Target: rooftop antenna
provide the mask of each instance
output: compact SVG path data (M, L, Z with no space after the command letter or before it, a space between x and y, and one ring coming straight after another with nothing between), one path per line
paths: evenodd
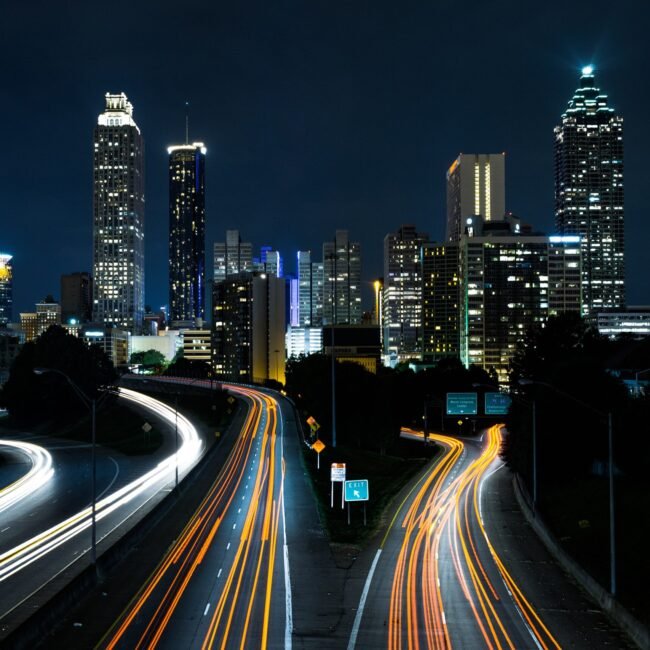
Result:
M188 145L189 143L189 103L187 100L185 103L185 144Z

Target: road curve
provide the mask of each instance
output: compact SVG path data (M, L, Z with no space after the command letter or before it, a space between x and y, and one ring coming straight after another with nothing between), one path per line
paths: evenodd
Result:
M247 417L233 448L207 494L179 537L99 644L103 648L219 648L234 647L291 648L291 600L284 526L284 489L283 424L281 411L275 398L264 392L243 386L223 385L226 389L242 398L248 405Z

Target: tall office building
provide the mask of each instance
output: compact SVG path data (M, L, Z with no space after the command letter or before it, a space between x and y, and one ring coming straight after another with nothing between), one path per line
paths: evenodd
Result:
M384 241L384 278L382 319L383 363L394 367L398 363L421 358L422 348L422 266L421 253L422 245L428 241L428 235L417 232L413 225L402 225L397 232L386 235Z
M422 354L424 363L434 363L442 358L459 356L460 299L459 254L458 243L428 243L423 246L422 262L423 284L423 315L423 333Z
M596 87L592 66L587 66L582 69L579 85L561 118L561 124L555 127L555 207L556 225L559 232L565 235L581 236L583 315L587 316L608 310L620 310L625 304L624 231L623 140L623 120L608 103L608 97Z
M213 286L212 359L216 376L229 381L262 383L271 378L284 384L285 356L285 281L270 274L242 273L231 276Z
M107 94L105 111L100 114L94 132L93 194L93 320L106 325L118 327L137 334L142 329L144 303L144 142L139 128L133 118L133 107L124 94Z
M360 324L362 316L361 301L361 259L360 244L356 242L349 242L348 230L337 230L334 240L323 243L323 264L324 268L323 301L323 325L340 324Z
M168 147L169 161L169 290L170 319L172 327L183 326L193 326L197 319L205 319L205 163L206 149L203 143L196 143Z
M25 332L25 340L30 341L34 340L46 331L51 325L61 325L61 305L55 301L52 296L48 296L43 300L35 305L37 311L30 313L20 313L21 329Z
M487 221L503 219L505 212L505 153L496 154L460 154L447 171L447 219L446 242L455 242L459 240L467 217L480 216Z
M12 255L0 253L0 327L5 327L12 322L13 312L13 274Z
M61 276L61 319L63 323L69 323L72 319L78 323L89 322L92 317L92 278L88 272L76 272L75 273L65 274Z
M263 246L261 249L260 262L261 265L259 270L266 273L272 274L279 278L283 277L283 259L281 254L279 251L275 250L268 246Z
M298 251L297 256L298 281L299 289L299 327L322 327L323 309L323 263L311 261L311 251Z
M539 234L522 234L518 220L510 216L502 223L486 222L481 217L472 217L472 226L460 241L460 357L465 366L475 365L496 373L500 382L507 382L510 361L519 343L523 341L529 328L545 321L551 313L556 314L580 310L580 300L576 293L576 286L580 273L580 249L575 237L550 237Z
M249 242L242 242L239 230L226 230L226 242L214 242L214 283L224 281L227 277L244 272L251 272L253 268L252 244Z

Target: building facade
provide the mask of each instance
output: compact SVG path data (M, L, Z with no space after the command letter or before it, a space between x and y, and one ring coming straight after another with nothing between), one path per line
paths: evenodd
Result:
M25 334L25 342L33 341L46 331L51 325L61 325L61 305L55 301L51 296L47 296L44 300L35 304L35 312L25 313L20 313L21 328Z
M212 365L217 377L226 381L234 381L246 383L263 383L269 379L284 383L285 371L285 284L283 280L270 274L242 273L228 278L213 286Z
M485 221L502 220L505 213L505 153L495 154L460 154L447 171L447 219L446 242L457 242L463 233L465 221L468 217L481 216Z
M215 242L214 247L214 283L223 281L228 277L253 270L253 251L251 242L242 242L239 230L226 230L226 242Z
M138 334L142 327L144 306L144 142L139 128L133 118L133 107L124 94L107 94L105 111L100 114L94 132L93 183L93 320Z
M384 278L382 319L383 363L392 367L399 363L422 358L422 261L421 256L423 244L428 241L428 235L417 232L413 225L403 225L394 233L386 235L384 242Z
M324 270L323 287L323 325L342 324L359 325L362 319L361 298L361 251L359 242L349 242L348 230L337 230L333 241L323 243L323 266Z
M311 251L298 251L297 257L299 304L298 309L299 327L321 327L323 320L323 293L324 267L322 262L312 262Z
M92 297L93 293L92 282L92 276L86 272L74 272L76 273L65 274L61 276L61 318L63 323L68 323L74 321L78 323L91 321L92 315Z
M598 312L610 310L621 310L625 304L623 146L623 120L608 103L608 97L596 86L592 66L587 66L582 69L579 85L555 129L555 214L557 231L564 235L576 235L581 237L583 315L595 317Z
M443 358L460 356L460 302L459 243L426 243L422 250L422 302L423 306L422 321L422 358L425 363L434 363Z
M465 366L476 365L496 374L501 383L507 382L510 363L518 345L523 342L529 329L545 322L552 311L550 305L550 287L553 287L553 314L580 310L580 299L576 300L575 287L580 271L580 248L574 239L552 238L537 234L516 234L521 230L514 218L507 229L501 227L495 228L474 216L474 234L464 234L459 242L460 262L460 356Z
M206 149L202 142L169 147L169 284L169 315L172 327L193 324L198 318L205 319L205 165Z
M0 253L0 327L5 327L12 322L13 316L13 273L12 256L8 254L4 254Z

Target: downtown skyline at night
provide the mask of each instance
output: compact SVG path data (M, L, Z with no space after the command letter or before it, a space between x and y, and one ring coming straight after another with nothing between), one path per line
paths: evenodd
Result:
M84 43L83 18L56 47L50 65L61 64L67 72L54 84L55 72L44 79L35 53L49 41L39 37L46 20L19 11L33 42L29 54L11 46L12 34L7 34L5 59L12 62L13 77L2 92L11 94L17 121L28 120L31 111L42 104L35 92L48 96L50 119L58 126L37 134L26 125L11 130L8 143L17 157L3 169L0 182L8 218L2 245L14 258L14 302L16 311L25 310L48 293L56 294L59 274L91 269L91 131L106 92L125 92L132 102L145 140L145 301L155 308L168 303L166 255L168 198L166 148L184 137L186 100L190 105L190 138L206 145L206 253L226 228L238 228L257 246L269 245L282 251L291 272L296 250L317 249L330 231L345 227L364 247L364 308L370 308L372 279L382 274L382 238L403 223L411 223L440 241L445 231L445 171L460 152L506 151L506 207L539 230L553 232L553 130L578 84L581 67L593 63L597 81L626 123L626 265L628 304L645 304L642 277L644 229L643 162L647 144L641 102L630 98L646 91L629 82L641 58L632 51L634 38L621 43L627 18L616 12L622 30L609 30L606 38L597 38L597 20L568 8L566 36L561 29L552 37L534 31L524 57L510 40L494 46L494 66L476 66L468 52L449 59L443 49L452 36L435 32L436 18L444 18L445 10L426 10L418 3L396 16L385 6L372 11L351 7L334 12L284 15L280 9L272 15L274 29L265 29L259 13L231 8L214 22L218 33L246 19L250 31L235 32L240 45L219 56L219 45L200 38L194 64L180 73L180 60L167 60L163 78L150 55L123 58L122 50L112 54L110 67L73 58L71 43ZM139 47L150 53L163 46L171 28L171 14L161 6L158 31L142 37ZM53 219L58 223L55 240L31 236ZM53 274L53 283L27 262L35 254ZM469 35L478 29L480 10L463 25ZM299 65L285 65L296 50L306 53ZM129 39L127 28L116 26L116 39ZM317 23L324 31L321 43L312 33ZM273 56L274 68L265 69L266 54ZM210 17L198 9L188 20ZM401 33L412 34L406 45L397 37ZM572 20L580 20L581 28L569 29ZM428 23L438 38L423 32ZM357 81L363 93L348 87ZM336 100L347 91L348 102ZM178 79L170 88L163 80ZM34 150L42 162L35 167Z
M573 2L324 0L43 2L7 4L0 21L0 112L4 129L0 173L0 642L1 650L563 650L650 650L650 568L647 522L650 488L650 223L648 209L650 6L635 0L577 0Z

